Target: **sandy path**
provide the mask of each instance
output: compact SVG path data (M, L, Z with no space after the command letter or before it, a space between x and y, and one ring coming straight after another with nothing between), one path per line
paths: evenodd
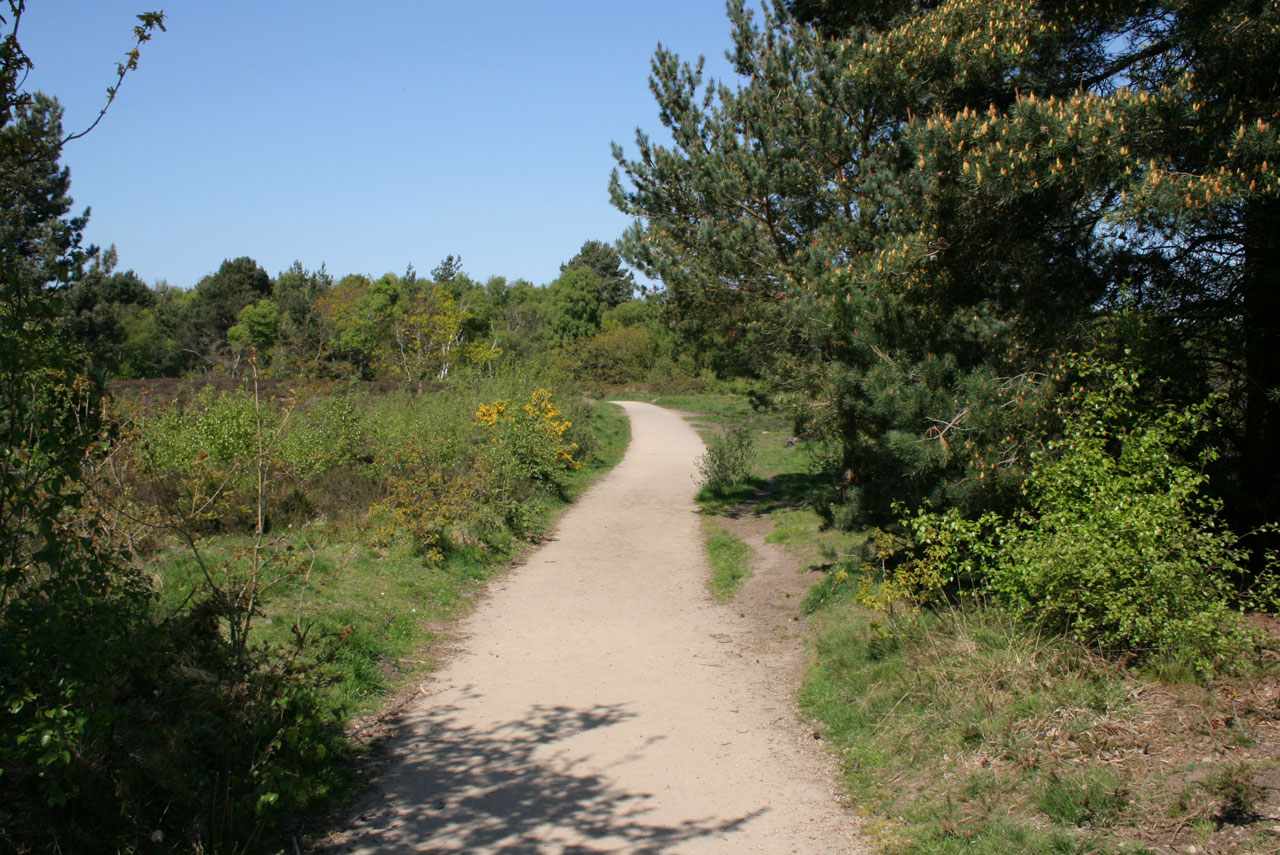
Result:
M436 675L429 694L405 713L390 741L389 758L351 829L332 841L335 850L352 853L483 853L696 855L700 853L830 853L860 851L854 821L836 805L826 766L806 746L786 693L740 639L735 613L711 602L702 583L707 573L693 494L694 460L704 449L697 435L678 415L650 405L626 402L634 437L625 459L565 514L552 539L497 585L463 626L462 650Z

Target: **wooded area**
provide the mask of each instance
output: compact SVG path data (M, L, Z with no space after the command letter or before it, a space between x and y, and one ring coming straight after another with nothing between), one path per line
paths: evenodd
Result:
M741 3L734 3L735 65L745 84L702 83L699 69L661 51L654 60L654 86L674 147L637 140L638 158L620 158L616 203L642 220L625 241L628 258L663 281L681 328L724 366L748 366L771 376L807 425L839 442L849 488L844 499L874 519L896 498L989 506L1025 473L1032 430L1066 385L1056 366L1072 351L1141 368L1155 397L1184 404L1218 394L1224 461L1216 485L1245 529L1275 517L1276 398L1275 176L1278 43L1274 9L1249 3L1106 2L1059 5L986 1L963 3L797 3L793 13L780 6L753 23Z

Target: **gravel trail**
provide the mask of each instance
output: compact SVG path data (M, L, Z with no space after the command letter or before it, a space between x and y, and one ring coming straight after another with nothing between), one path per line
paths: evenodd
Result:
M418 702L403 712L388 743L388 756L350 829L330 839L324 850L349 853L473 853L518 855L700 855L704 853L863 853L855 819L837 804L828 764L793 713L789 690L780 690L777 663L762 664L744 635L738 608L713 604L705 590L706 567L693 480L701 439L677 414L647 404L623 403L632 423L632 443L623 461L566 512L550 540L495 585L462 626L458 652L428 683Z

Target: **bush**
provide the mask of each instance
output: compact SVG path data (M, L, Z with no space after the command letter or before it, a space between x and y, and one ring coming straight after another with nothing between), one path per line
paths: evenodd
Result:
M1249 638L1230 606L1243 555L1233 534L1217 521L1218 502L1206 496L1204 468L1213 452L1194 453L1196 439L1210 427L1208 403L1184 409L1162 408L1144 414L1137 409L1138 374L1109 366L1091 368L1099 388L1077 390L1065 403L1064 433L1034 458L1034 466L1022 489L1030 509L1009 520L990 514L975 522L962 519L958 512L920 513L906 523L914 536L913 554L887 576L890 591L920 603L933 599L962 574L974 577L1017 617L1101 648L1146 657L1176 654L1204 673L1238 653Z
M387 539L406 537L420 555L432 562L442 561L449 550L456 545L477 545L490 538L503 521L494 507L502 502L491 487L490 472L487 467L475 465L444 469L434 466L429 453L419 453L411 446L403 456L399 473L387 478L387 498L374 509L390 513L394 526L385 532Z
M306 481L321 473L356 462L360 454L364 438L363 426L354 400L349 395L320 397L317 401L294 410L291 429L282 433L274 450L281 466L301 481Z
M512 466L531 481L552 481L557 473L580 466L574 457L578 445L567 440L566 435L573 423L562 417L547 388L538 388L530 396L529 403L514 405L505 400L480 405L475 412L475 423L487 437L495 465L500 469Z
M637 326L620 326L609 328L588 338L581 339L571 345L563 352L561 360L566 369L576 378L604 384L621 384L645 380L651 375L658 358L655 347L647 330Z
M1201 667L1238 650L1244 632L1228 607L1243 556L1232 533L1216 521L1218 505L1203 493L1207 477L1177 454L1207 427L1207 407L1167 411L1136 420L1128 407L1130 390L1119 384L1110 391L1087 394L1068 420L1063 438L1054 442L1033 471L1026 488L1033 515L1027 523L1006 529L1000 559L989 568L989 587L1018 615L1064 631L1087 643L1144 654L1187 652Z
M697 460L701 488L716 496L722 496L732 488L748 480L755 457L754 435L747 427L737 426L723 436L711 438L705 453Z
M140 433L127 449L137 455L142 492L138 498L150 499L167 518L180 519L200 530L248 529L256 524L259 429L265 444L282 434L284 417L269 405L257 406L251 394L239 390L220 393L208 387L184 407L171 406L141 420ZM270 448L265 446L262 463L273 473L279 468ZM280 494L291 492L292 484L284 485L272 477L273 486L283 488Z
M0 850L26 852L243 851L287 815L314 806L333 784L333 764L323 756L344 746L342 723L321 704L323 652L311 647L300 629L288 649L248 643L248 630L270 581L297 572L284 553L275 561L262 548L220 565L204 564L198 587L162 605L155 581L116 546L137 539L125 527L152 494L134 482L104 483L107 471L136 478L135 460L118 446L106 462L98 442L77 454L59 487L65 492L40 497L57 512L32 533L10 528L24 563L5 562L9 598L0 598L0 779ZM246 428L241 401L211 399L214 417L201 426L194 411L163 416L155 444L137 453L172 469L163 488L191 497L192 490L173 483L190 474L232 465L258 427ZM143 434L124 425L119 433L86 419L93 431L78 437L63 426L64 451L75 449L69 440L112 438L116 443L140 442ZM100 504L107 492L112 500L135 503L124 512ZM196 452L201 431L214 434L206 451ZM200 467L178 472L197 457ZM193 443L184 452L177 438Z

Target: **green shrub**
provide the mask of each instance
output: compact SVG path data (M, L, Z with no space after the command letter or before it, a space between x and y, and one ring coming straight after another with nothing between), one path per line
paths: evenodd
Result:
M987 514L978 520L967 520L958 509L952 508L942 513L919 512L903 521L910 536L906 538L878 529L868 537L864 552L864 573L859 581L858 600L865 606L888 612L898 603L917 605L942 601L975 587L999 557L999 543L1003 522L996 514Z
M383 533L386 539L404 538L409 541L417 552L429 561L440 562L455 545L478 545L490 539L503 522L501 497L494 495L487 467L477 465L445 470L433 466L428 455L421 455L419 465L405 464L401 473L387 477L387 498L374 509L388 512L394 525ZM409 448L408 455L412 455L415 449Z
M755 457L754 435L747 427L737 426L721 437L712 437L705 452L696 462L700 478L700 487L715 496L721 496L734 487L748 480Z
M142 419L138 435L126 450L137 458L138 498L157 506L171 523L181 518L184 525L200 530L242 530L256 527L260 467L266 489L264 522L282 511L284 516L299 517L311 503L297 490L297 481L280 455L293 428L287 413L266 402L256 402L252 394L242 391L219 392L208 387L185 407L170 406Z
M282 433L274 449L275 455L282 466L290 471L300 480L307 480L323 472L354 463L360 455L364 439L363 425L355 402L350 395L338 396L326 396L293 412L291 429Z
M1112 369L1110 388L1081 395L1066 421L1064 435L1038 460L1025 488L1032 516L1004 530L1000 557L988 572L989 588L1018 615L1067 632L1087 643L1150 655L1179 651L1205 666L1238 650L1245 635L1229 605L1242 557L1234 536L1215 519L1219 504L1205 495L1206 474L1181 456L1208 426L1208 406L1162 410L1150 416L1133 413L1137 376ZM1199 457L1201 467L1210 460L1207 452Z
M1143 412L1137 407L1138 374L1112 366L1095 366L1084 374L1099 382L1065 400L1063 433L1038 455L1023 488L1029 511L1007 520L991 514L976 522L964 520L955 510L943 514L921 513L907 522L915 540L912 556L888 575L890 594L928 602L960 575L974 576L1015 616L1097 647L1149 657L1176 654L1204 672L1238 653L1249 638L1230 604L1243 557L1234 535L1217 520L1218 503L1206 495L1204 470L1212 452L1195 453L1195 441L1209 426L1209 404Z
M592 336L576 341L561 353L561 363L576 378L604 384L621 384L648 379L658 358L655 347L647 330L639 326L614 326Z
M512 466L530 480L546 482L553 480L558 473L581 466L574 456L579 447L565 437L573 422L561 418L562 414L546 388L538 388L531 393L528 404L517 404L502 400L480 405L475 412L475 424L485 436L495 464L499 469Z

